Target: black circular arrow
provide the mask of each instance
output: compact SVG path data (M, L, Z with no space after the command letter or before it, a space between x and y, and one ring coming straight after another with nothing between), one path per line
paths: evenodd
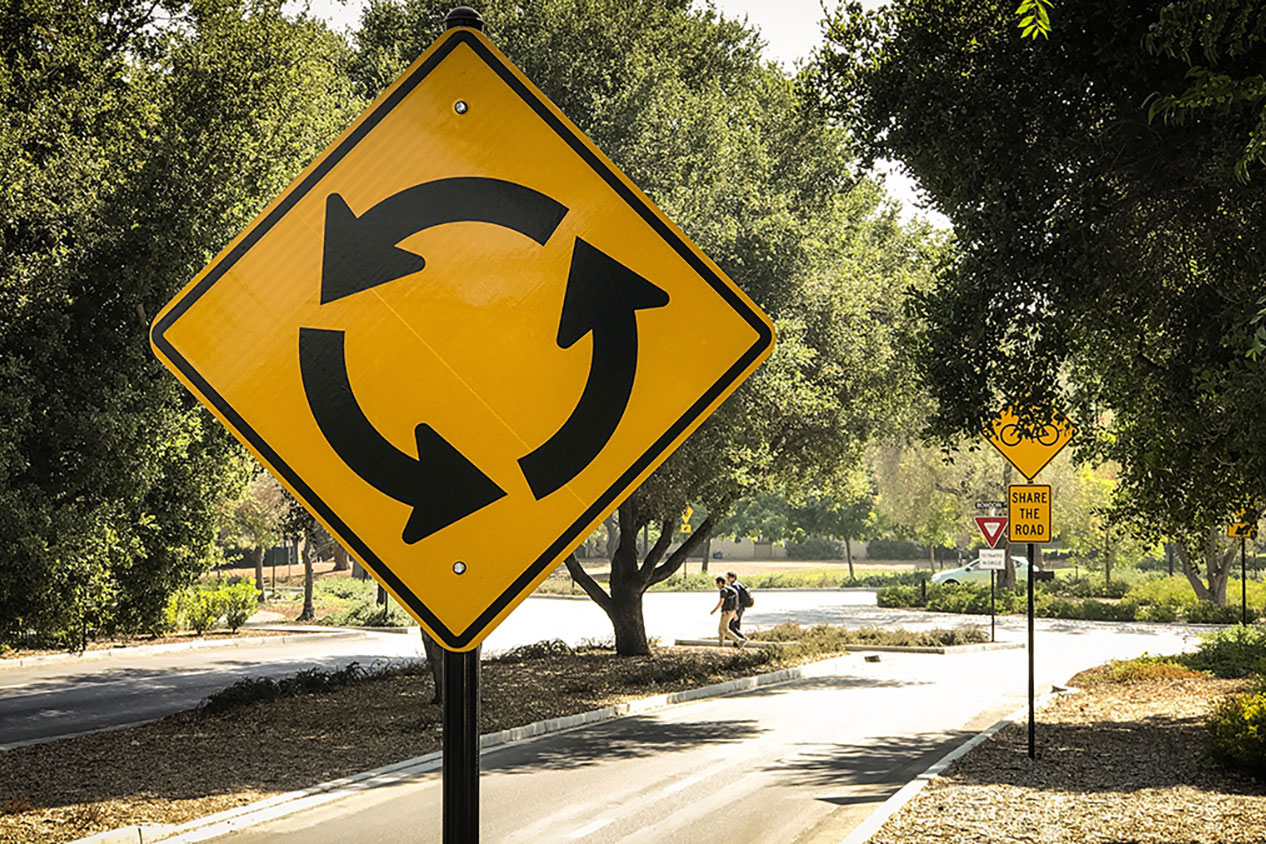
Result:
M593 336L592 365L581 398L570 416L551 438L518 462L537 500L559 490L591 463L612 437L628 404L636 374L638 353L637 310L666 306L669 294L580 238L575 240L557 339L558 347L568 349L590 332ZM355 399L347 373L343 331L301 327L298 354L305 393L317 425L338 456L359 476L382 493L414 507L403 532L404 542L412 544L498 500L507 493L426 423L415 427L417 458L392 446L372 425ZM358 217L337 192L327 196L321 294L322 305L422 270L426 260L396 245L419 230L451 222L486 222L519 232L544 245L568 211L564 206L537 191L509 182L475 176L425 182L392 195Z
M603 449L620 422L631 394L637 368L638 344L636 310L662 307L670 301L666 292L578 237L575 244L557 339L558 346L566 350L592 331L593 343L591 368L582 396L572 414L550 439L518 462L537 500L560 489L582 471Z
M395 245L411 234L442 224L456 222L484 222L514 230L544 245L567 212L567 208L549 197L527 187L507 181L480 177L458 177L425 182L394 194L357 217L338 193L327 196L321 290L321 305L420 271L425 265L424 258Z
M415 431L418 458L411 457L388 442L368 420L353 394L347 372L343 331L301 327L299 333L299 360L304 389L319 429L342 460L361 478L383 493L414 508L403 531L403 540L410 545L505 496L504 491L427 424L417 424Z

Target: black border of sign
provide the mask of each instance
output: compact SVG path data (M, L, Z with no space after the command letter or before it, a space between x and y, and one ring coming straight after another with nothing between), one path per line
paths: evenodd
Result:
M710 268L602 159L493 53L473 33L457 30L294 188L152 328L151 340L276 472L280 473L310 508L317 512L373 571L390 583L394 591L449 647L462 648L478 637L505 607L592 521L615 501L645 468L668 449L669 445L773 343L773 336L765 322L737 295ZM164 337L171 326L352 149L446 57L460 44L467 44L515 92L757 332L758 339L691 407L554 541L469 627L457 634L448 629L369 547L344 523Z

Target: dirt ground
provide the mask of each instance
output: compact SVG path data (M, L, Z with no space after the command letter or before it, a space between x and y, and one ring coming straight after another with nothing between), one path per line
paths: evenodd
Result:
M1037 760L1027 758L1027 724L1012 724L954 764L882 827L870 844L943 844L947 842L1034 842L1038 844L1173 844L1180 841L1207 844L1249 844L1266 841L1266 783L1232 773L1203 757L1203 718L1212 700L1243 687L1244 680L1183 679L1097 685L1053 700L1037 714Z

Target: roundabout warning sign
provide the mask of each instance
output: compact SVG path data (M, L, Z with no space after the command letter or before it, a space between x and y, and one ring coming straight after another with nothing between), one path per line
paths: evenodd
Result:
M446 32L159 314L150 333L154 352L446 648L470 651L757 367L773 346L769 319L478 31L460 26Z

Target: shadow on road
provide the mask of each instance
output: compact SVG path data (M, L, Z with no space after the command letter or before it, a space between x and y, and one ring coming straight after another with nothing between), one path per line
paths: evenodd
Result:
M714 721L666 722L651 716L635 716L597 725L574 733L555 736L550 741L511 746L485 757L483 767L488 770L528 774L544 769L572 769L603 762L618 761L689 750L708 745L732 744L750 739L766 731L753 720L728 721L723 725Z
M788 787L803 786L813 787L876 784L903 785L957 745L973 735L973 731L952 731L879 738L859 743L833 744L804 743L787 747L787 756L765 769Z

